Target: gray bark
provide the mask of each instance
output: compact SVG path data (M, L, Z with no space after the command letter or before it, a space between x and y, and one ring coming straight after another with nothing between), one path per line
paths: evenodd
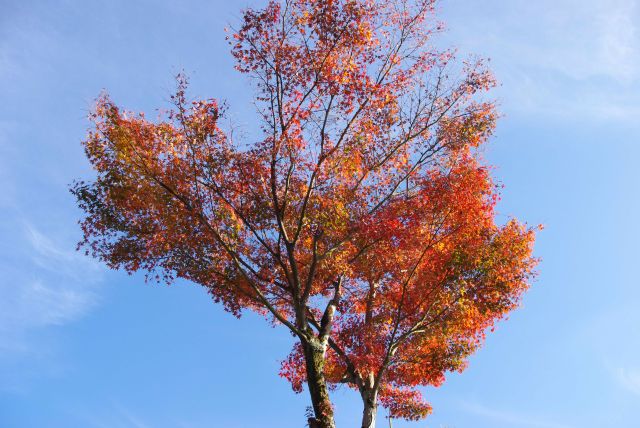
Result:
M360 392L363 404L363 412L361 428L375 428L376 424L377 406L377 399L378 389L372 372L366 379L363 379L360 388Z
M368 390L361 393L364 407L363 410L362 422L361 427L364 428L375 428L376 424L377 406L377 392Z

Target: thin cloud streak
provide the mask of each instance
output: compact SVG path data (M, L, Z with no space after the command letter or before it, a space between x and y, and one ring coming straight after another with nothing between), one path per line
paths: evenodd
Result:
M454 41L460 41L464 51L482 52L492 58L494 70L502 84L501 96L506 111L581 120L592 119L626 121L636 120L640 111L640 102L635 95L640 89L640 8L638 0L543 0L536 2L521 0L506 2L490 0L473 5L458 1L451 2L452 13L451 24Z
M615 371L615 376L619 384L624 388L634 394L640 396L640 369L636 368L626 368L620 367Z
M12 248L5 247L0 250L7 256L0 266L4 274L0 282L0 293L3 297L0 301L0 354L29 351L27 336L34 329L65 324L76 320L83 316L99 302L98 289L102 274L100 269L96 263L75 252L72 245L68 248L54 243L53 239L45 235L30 223L24 222L23 226L18 232Z
M88 409L70 409L70 413L72 413L77 420L82 422L83 426L94 428L150 428L154 426L146 422L138 415L128 408L118 402L112 402L112 404L103 408L91 411Z

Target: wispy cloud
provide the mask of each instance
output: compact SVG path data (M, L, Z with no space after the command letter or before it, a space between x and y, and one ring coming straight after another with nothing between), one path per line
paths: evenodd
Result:
M639 13L637 1L633 0L604 1L601 17L598 23L599 28L598 39L598 54L608 75L623 81L636 80L640 71L640 50L638 29L636 25Z
M468 412L481 417L486 418L498 423L507 424L512 428L571 428L571 426L553 421L545 420L532 416L509 411L502 410L491 408L477 402L464 401L462 404L463 409Z
M508 1L489 0L470 5L466 2L453 2L461 5L452 12L452 32L456 43L460 43L464 50L483 53L492 57L494 68L504 85L501 97L508 111L532 113L564 117L627 120L636 118L640 112L640 102L635 95L640 88L640 10L639 0L542 0L534 2L523 0Z
M124 427L131 428L150 428L139 416L135 414L130 410L121 405L117 405L118 410L117 412Z
M34 264L47 271L62 275L79 282L88 278L90 283L94 278L96 273L100 270L99 266L94 260L86 258L81 254L74 250L75 244L62 247L56 244L47 236L42 233L29 223L24 223L24 233L33 250L31 257Z
M2 247L2 260L0 266L4 274L0 281L0 354L28 350L27 336L32 330L49 326L60 325L73 321L85 314L98 302L97 286L101 278L100 268L93 262L74 251L73 244L65 241L63 237L58 237L65 245L56 244L53 239L45 235L30 223L25 222L17 231L4 231L13 236L12 248Z
M617 381L622 387L636 395L640 396L640 368L621 368L616 369L614 373Z
M83 426L94 428L149 428L153 425L149 424L140 416L132 410L118 402L114 401L109 405L102 408L91 411L74 408L69 410L76 418L82 422Z
M601 364L600 368L606 380L604 394L612 395L622 390L629 394L640 396L640 367L638 363L638 356L640 352L640 343L636 340L629 340L640 327L640 314L637 309L640 304L640 296L637 291L635 275L627 281L617 285L624 293L624 298L616 301L613 305L601 309L589 322L583 323L578 336L579 340L583 345Z
M557 71L574 80L582 80L601 76L622 83L627 83L637 78L640 66L640 53L638 49L638 36L635 18L638 14L637 0L570 0L560 1L544 0L535 3L535 7L524 9L530 12L529 19L523 21L527 27L526 35L537 36L534 40L517 37L511 38L512 48L520 50L520 54L513 57L524 64Z

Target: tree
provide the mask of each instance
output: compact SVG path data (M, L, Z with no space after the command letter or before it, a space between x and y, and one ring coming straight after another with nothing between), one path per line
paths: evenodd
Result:
M374 427L378 401L395 417L419 420L431 411L415 387L441 384L447 371L464 369L465 360L481 343L486 329L517 305L532 276L536 260L531 256L535 231L513 220L498 226L494 209L499 193L478 150L491 135L496 120L495 105L479 97L495 83L482 60L457 63L452 52L434 49L430 37L442 28L433 18L434 0L400 0L377 2L370 0L272 0L261 10L246 10L242 24L230 40L239 71L252 77L257 91L256 104L263 137L259 142L237 141L219 124L226 111L214 100L188 101L186 79L180 76L171 112L157 122L123 111L106 95L101 96L91 117L93 126L83 146L98 176L91 182L75 182L72 191L86 215L81 223L86 251L113 268L144 272L162 282L183 278L205 287L215 300L236 316L248 308L288 328L298 341L280 371L298 392L307 384L314 412L309 425L325 428L335 427L329 389L342 382L359 391L363 401L363 427Z

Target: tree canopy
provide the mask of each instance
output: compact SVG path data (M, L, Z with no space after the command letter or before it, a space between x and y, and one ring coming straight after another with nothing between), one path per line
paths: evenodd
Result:
M466 358L480 345L488 328L517 306L534 273L534 230L514 219L501 224L496 219L497 187L479 150L492 135L497 116L494 103L481 96L496 84L483 60L457 61L453 51L436 49L431 37L443 28L434 18L434 0L272 0L261 10L246 10L240 27L229 37L238 70L251 78L256 91L257 121L263 137L257 141L238 141L222 121L227 109L215 100L190 101L185 76L179 76L172 109L158 121L122 110L106 94L100 97L91 116L93 125L83 147L97 175L94 180L75 182L72 191L86 215L81 223L85 235L81 245L112 268L146 272L162 282L182 278L205 287L214 299L236 316L248 308L289 329L298 340L280 371L298 392L307 384L315 413L309 424L326 428L335 426L328 389L343 382L359 392L363 401L363 427L374 426L378 401L392 416L413 420L427 416L432 409L416 387L441 384L447 371L464 369Z

